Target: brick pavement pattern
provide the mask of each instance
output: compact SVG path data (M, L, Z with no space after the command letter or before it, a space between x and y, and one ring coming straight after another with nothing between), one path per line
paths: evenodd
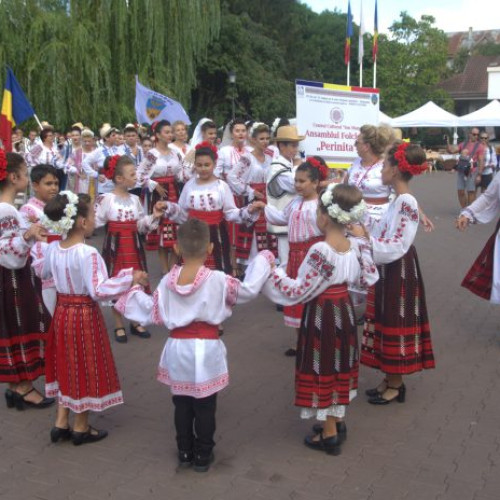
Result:
M291 331L283 326L282 317L264 297L237 309L225 326L224 340L228 349L231 383L220 395L217 414L216 461L207 474L177 469L172 407L169 389L156 381L156 366L167 334L163 328L153 327L151 340L129 337L128 345L112 342L126 403L90 418L95 427L108 429L111 436L99 443L76 448L70 443L50 444L49 434L55 409L17 411L0 406L0 497L4 500L139 500L143 499L266 500L393 500L498 500L500 496L500 439L498 381L500 376L498 320L500 309L476 297L460 287L460 281L493 230L494 224L473 226L463 235L454 229L453 221L458 212L454 175L438 172L415 179L412 186L424 210L436 223L436 232L426 235L421 229L416 240L426 287L437 369L406 377L407 403L374 408L366 403L363 391L379 382L380 373L361 367L359 395L347 412L349 435L338 458L304 448L302 441L313 421L301 421L293 404L294 361L282 355L293 339ZM155 253L148 254L152 284L159 282L159 267ZM99 247L103 239L98 235L89 242ZM104 311L111 331L110 309Z

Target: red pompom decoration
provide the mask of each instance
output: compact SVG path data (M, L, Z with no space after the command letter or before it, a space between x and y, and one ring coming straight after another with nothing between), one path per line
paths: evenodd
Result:
M218 151L216 147L211 143L207 141L205 141L200 143L195 146L195 150L197 151L201 149L208 149L212 151L216 161L218 158Z
M328 175L328 167L327 167L314 157L308 157L306 160L307 163L318 170L319 172L319 177L320 181L323 181L327 179Z
M428 166L426 162L417 165L409 163L406 157L406 150L411 143L406 142L402 142L398 147L395 153L394 152L394 157L397 161L397 165L399 170L403 172L407 172L413 175L419 175L428 170Z
M112 180L113 178L117 162L122 157L119 155L112 155L109 160L107 167L103 170L103 174L104 174L106 178Z
M5 151L2 149L0 149L0 181L4 181L7 176L7 161Z

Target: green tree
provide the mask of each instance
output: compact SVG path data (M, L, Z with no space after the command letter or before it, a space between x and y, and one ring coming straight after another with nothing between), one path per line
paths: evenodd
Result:
M181 101L187 107L190 103L191 91L196 85L196 67L206 56L208 44L218 36L220 27L220 4L218 0L24 0L1 0L0 5L0 66L10 65L41 119L48 119L59 127L65 127L78 120L96 129L105 120L121 125L135 119L134 106L134 75L138 74L144 84Z
M380 89L381 97L381 108L391 116L397 116L413 110L431 100L442 107L451 110L453 106L453 102L447 93L441 89L437 88L437 84L447 76L449 71L446 65L447 55L447 37L443 31L433 26L435 19L431 16L422 16L419 22L405 12L401 12L399 20L394 22L389 29L392 35L391 40L382 35L379 40L379 51L377 69L377 85Z

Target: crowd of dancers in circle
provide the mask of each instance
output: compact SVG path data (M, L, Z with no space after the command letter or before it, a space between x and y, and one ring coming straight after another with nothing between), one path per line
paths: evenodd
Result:
M57 403L57 414L49 436L53 443L69 439L75 446L105 439L107 432L89 425L89 411L100 411L124 401L106 327L98 302L109 301L113 308L115 342L127 343L125 319L130 320L129 334L148 339L148 324L163 325L169 335L159 361L157 378L172 390L179 466L206 472L213 460L217 393L229 384L226 350L221 339L224 321L232 315L233 306L253 300L260 292L284 309L284 323L297 330L297 343L286 354L295 356L295 403L302 417L318 420L304 440L305 446L337 456L347 435L346 409L357 393L359 362L383 373L378 387L364 390L370 404L381 405L406 401L403 376L435 367L423 282L414 243L419 223L431 230L432 226L408 188L412 177L427 171L425 152L417 145L398 141L390 127L362 126L355 144L359 157L342 177L333 174L321 157L300 158L297 128L283 122L274 130L262 123L230 122L230 142L218 148L216 123L204 118L197 126L190 146L185 123L161 121L153 125L151 149L142 150L136 126L124 127L125 145L116 145L117 130L106 124L100 131L102 143L94 150L93 132L76 123L63 150L53 146L54 131L48 126L40 132L40 141L20 153L0 153L0 382L9 384L4 395L8 408L45 408ZM164 275L155 291L148 281L146 251L157 251ZM366 303L362 340L359 347L354 303ZM85 242L102 225L106 228L102 252ZM481 217L471 209L458 222L460 229ZM30 196L18 210L15 201L29 190ZM34 387L33 382L45 376L45 392Z

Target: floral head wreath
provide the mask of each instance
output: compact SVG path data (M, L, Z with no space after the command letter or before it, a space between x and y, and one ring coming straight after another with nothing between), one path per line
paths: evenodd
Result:
M65 196L69 200L64 209L64 216L58 221L54 221L44 214L42 216L40 222L43 227L56 234L63 235L67 234L73 227L77 213L77 207L80 197L71 191L61 191L58 195Z
M208 149L212 151L214 155L215 161L218 159L218 151L216 147L211 143L207 141L205 141L200 143L195 146L195 150L197 151L201 149Z
M265 126L265 123L261 122L255 122L251 125L249 133L251 137L253 137L253 133L254 135L256 129L261 126Z
M118 160L122 157L119 155L115 155L111 156L108 162L107 167L103 170L103 174L104 174L106 178L112 180L113 178L116 167Z
M409 163L406 157L406 150L411 143L406 142L402 142L397 148L396 152L394 153L394 157L397 162L398 169L403 172L407 172L413 175L419 175L428 170L428 166L426 162L417 165Z
M7 162L6 155L4 150L0 148L0 181L4 181L7 176Z
M328 185L321 197L321 202L327 210L328 214L331 218L336 220L341 224L347 224L361 221L364 215L366 208L365 200L362 200L348 211L341 208L338 204L333 202L333 192L337 184L332 183Z
M328 176L328 167L327 167L314 157L307 157L306 162L310 165L315 168L319 171L319 177L320 181L326 180Z

